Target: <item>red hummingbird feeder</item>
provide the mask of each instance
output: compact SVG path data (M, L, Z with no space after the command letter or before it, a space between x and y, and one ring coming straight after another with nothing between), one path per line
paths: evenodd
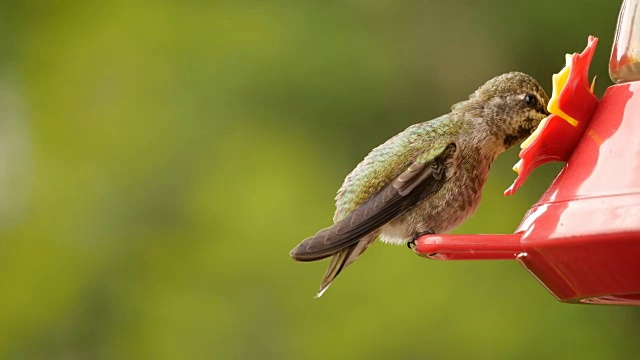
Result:
M554 89L547 109L552 113L524 143L519 162L514 169L518 172L518 178L505 194L513 194L536 166L551 161L566 161L560 173L542 196L526 214L514 234L482 235L427 235L420 238L415 249L417 255L441 260L516 259L548 289L559 301L575 303L631 305L640 306L640 8L637 0L624 0L620 14L609 67L610 76L616 84L607 89L602 99L598 100L588 80L588 70L598 39L590 36L587 47L581 54L567 55L567 66L553 77Z

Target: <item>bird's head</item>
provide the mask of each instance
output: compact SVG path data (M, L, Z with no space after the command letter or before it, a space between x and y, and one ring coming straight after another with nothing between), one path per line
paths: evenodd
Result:
M469 99L465 104L452 111L465 111L475 121L481 121L486 125L486 129L499 147L504 146L503 151L525 139L536 129L542 119L549 115L547 108L549 99L544 90L535 79L528 75L518 72L511 72L493 78L480 87Z

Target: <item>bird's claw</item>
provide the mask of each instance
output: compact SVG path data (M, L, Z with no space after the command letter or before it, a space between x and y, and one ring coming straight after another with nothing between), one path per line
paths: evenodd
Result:
M417 233L415 234L411 240L407 243L407 247L410 249L412 249L417 246L417 245L416 241L422 236L427 235L431 235L435 234L435 231L433 230L426 230L428 231Z

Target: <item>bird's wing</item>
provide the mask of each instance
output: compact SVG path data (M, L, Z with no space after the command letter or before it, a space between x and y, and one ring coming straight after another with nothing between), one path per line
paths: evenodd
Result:
M322 259L331 255L337 251L353 244L363 237L379 228L419 202L429 197L439 190L446 180L446 169L456 150L456 145L453 143L445 144L441 146L432 148L434 150L420 155L411 166L375 195L331 226L321 230L315 235L306 239L290 252L291 257L298 261L313 261Z

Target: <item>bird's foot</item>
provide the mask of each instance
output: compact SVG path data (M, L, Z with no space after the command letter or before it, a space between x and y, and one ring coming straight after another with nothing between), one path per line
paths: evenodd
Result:
M428 230L423 232L417 232L407 244L408 248L411 249L417 245L416 242L421 236L427 235L431 235L435 234L435 231L431 229Z

